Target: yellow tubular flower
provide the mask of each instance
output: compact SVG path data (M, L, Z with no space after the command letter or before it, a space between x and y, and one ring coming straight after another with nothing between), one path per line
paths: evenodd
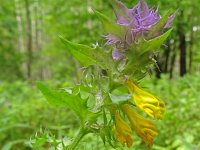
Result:
M128 118L131 123L132 127L136 130L136 132L140 138L141 137L144 140L148 147L151 147L153 145L153 141L157 134L157 129L155 125L151 122L134 111L132 107L127 104L124 104L122 107Z
M131 80L127 80L127 86L129 90L129 91L132 95L132 97L137 107L148 114L151 117L155 119L162 119L164 111L165 111L165 106L164 102L151 94L145 91L139 87L133 82Z
M119 112L116 111L115 114L115 121L116 133L116 137L119 142L124 146L125 146L125 143L129 148L131 147L133 142L131 137L132 131L130 127L121 117L119 113Z

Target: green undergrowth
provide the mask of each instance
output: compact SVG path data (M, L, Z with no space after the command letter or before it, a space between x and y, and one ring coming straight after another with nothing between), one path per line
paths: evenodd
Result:
M67 145L70 141L79 126L78 118L74 120L75 116L74 113L64 108L53 107L47 103L42 95L36 87L25 82L17 81L12 83L0 81L0 149L5 150L21 150L32 149L43 150L47 149L52 150L56 147L62 149L62 145ZM200 143L199 145L200 137L199 133L200 131L200 108L199 110L200 102L200 96L198 90L200 87L200 75L187 76L180 78L169 80L167 74L159 79L151 77L153 79L142 82L142 87L156 95L166 102L166 110L163 121L157 122L159 134L156 139L152 149L159 150L191 150L200 148ZM104 147L104 145L100 138L98 138L92 134L88 134L80 143L77 149L107 149L115 149L108 146ZM134 146L133 150L140 148L147 149L145 145L136 135L133 136ZM67 83L56 85L59 87L64 87ZM49 83L50 86L55 87L56 82L53 83ZM118 148L119 150L125 148Z

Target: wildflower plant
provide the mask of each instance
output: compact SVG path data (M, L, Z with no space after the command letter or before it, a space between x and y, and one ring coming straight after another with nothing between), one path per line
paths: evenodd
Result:
M98 45L92 48L88 46L71 42L63 37L60 37L63 42L66 46L66 50L74 56L84 67L84 72L80 82L72 88L63 88L59 90L51 90L41 83L37 83L39 88L49 102L57 106L64 106L74 111L80 121L80 130L78 134L67 147L67 149L74 149L83 137L89 133L93 133L100 137L105 144L108 143L114 147L121 145L123 146L130 147L134 144L133 134L137 134L145 142L148 147L151 147L155 138L158 134L157 127L151 122L150 118L156 120L162 119L165 111L165 102L145 90L139 86L140 81L146 76L156 63L155 58L156 52L169 35L172 30L170 26L176 14L170 11L162 17L158 14L158 9L149 8L145 0L139 0L138 4L131 9L129 9L122 3L116 0L110 0L117 20L113 21L108 17L99 12L94 10L95 14L103 24L106 33L105 40L105 44L100 46ZM142 116L142 111L148 115Z

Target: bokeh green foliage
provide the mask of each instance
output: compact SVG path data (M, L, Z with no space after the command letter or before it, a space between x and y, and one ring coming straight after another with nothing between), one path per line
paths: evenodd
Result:
M1 3L0 10L0 53L0 71L1 71L0 75L0 79L2 79L13 80L22 78L22 75L20 71L21 55L14 49L16 48L15 46L17 38L16 24L15 17L15 7L10 2L6 1L2 1ZM15 70L14 73L11 74L12 71ZM8 76L9 74L9 78Z
M77 126L77 122L73 119L74 115L66 110L62 108L58 109L56 107L52 107L47 103L39 92L36 87L30 86L26 83L17 81L12 84L5 82L0 83L0 124L0 149L6 150L13 149L27 149L31 138L35 136L41 129L45 129L49 130L57 136L61 137L66 135L71 126L68 126L66 122L71 122L72 126Z
M6 150L9 149L15 149L20 150L27 149L29 141L33 142L35 149L53 149L54 145L50 140L54 138L50 136L52 132L61 142L63 136L65 142L73 136L78 125L78 121L73 121L75 116L72 112L62 108L57 108L49 105L35 87L21 81L15 81L24 78L24 74L21 68L22 62L26 62L26 53L22 55L16 45L17 34L17 30L15 18L15 7L12 1L2 0L0 8L0 89L0 149ZM57 35L61 35L70 40L79 43L91 45L97 41L101 44L103 30L98 20L94 14L90 14L92 7L113 18L110 7L107 0L94 0L85 2L78 0L58 0L60 1L49 0L45 1L39 1L39 9L40 17L43 23L40 27L44 37L42 48L34 54L34 70L36 77L40 68L46 68L50 73L49 79L59 79L59 81L53 80L49 86L53 87L57 85L64 87L78 78L77 71L79 67L71 57L65 50L65 46L61 42ZM178 149L186 149L191 150L200 148L199 142L200 140L199 132L200 127L199 120L199 116L200 112L198 108L200 98L197 89L199 89L200 77L198 74L193 76L187 76L183 78L175 78L171 81L168 80L168 76L162 76L161 80L153 79L153 86L151 81L143 83L143 85L167 102L167 108L163 123L159 123L159 137L155 142L153 149L163 150ZM191 28L196 27L198 30L194 33L194 37L193 41L187 41L187 43L193 42L193 48L194 64L193 71L198 72L198 66L200 58L199 47L199 12L199 0L190 1L186 0L179 1L171 0L165 1L159 0L149 1L147 2L152 6L159 6L161 14L165 14L165 8L179 8L179 11L184 10L185 15L181 18L179 12L173 25L174 29L170 38L174 40L173 46L178 44L177 33L178 24L182 26L189 40ZM94 139L94 135L89 135L81 142L80 149L104 149L100 138ZM135 150L145 144L140 142L138 138L134 137ZM132 6L138 1L123 0L128 6ZM20 0L20 7L24 12L24 1ZM22 20L24 28L26 20L23 15ZM194 18L193 22L187 18ZM60 81L64 81L66 83L60 84ZM7 79L13 81L8 83ZM177 53L179 49L174 49ZM37 132L38 136L34 136ZM34 5L34 2L30 1Z
M79 125L78 120L74 120L75 114L71 111L67 110L64 108L53 107L47 103L43 97L35 87L29 87L26 83L16 82L11 85L5 82L0 82L0 103L1 101L0 110L1 115L0 118L0 149L6 148L4 150L12 149L21 150L26 149L31 145L36 149L53 149L54 145L53 139L59 140L58 143L68 143L75 133ZM199 87L200 78L199 74L192 77L188 76L169 81L167 80L168 76L164 76L159 80L153 77L149 80L142 82L142 87L147 88L155 94L165 100L167 109L163 121L157 122L158 126L159 135L156 139L152 149L158 150L183 149L191 150L196 148L200 148L199 142L200 138L199 133L200 126L199 119L199 115L200 111L198 107L200 104L198 91ZM82 148L91 149L112 149L110 146L104 147L103 143L100 138L96 137L94 139L94 135L88 134L80 143L77 149L84 149ZM146 149L145 145L138 137L134 136L134 147L131 149L136 149L141 148ZM53 83L47 84L53 86Z

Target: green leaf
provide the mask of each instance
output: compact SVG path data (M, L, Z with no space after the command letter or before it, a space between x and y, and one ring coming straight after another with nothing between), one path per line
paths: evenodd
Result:
M162 33L162 32L164 28L164 27L169 19L169 16L173 15L172 14L172 10L169 10L153 27L151 27L150 31L147 36L147 39L151 39L151 38L155 37L161 33Z
M172 30L173 29L169 29L168 31L161 35L155 38L148 41L146 41L144 40L139 43L140 44L134 44L132 47L134 51L135 48L135 50L139 52L140 55L142 55L147 52L151 52L156 50L160 48L160 47L164 42L170 34ZM133 53L135 52L130 50L132 54ZM131 55L130 56L131 58Z
M77 114L79 118L82 123L89 118L87 117L89 117L93 115L93 113L88 110L87 103L87 99L81 99L80 95L79 94L73 95L75 94L71 94L64 90L52 90L48 89L45 85L39 82L38 83L37 85L39 89L43 94L46 98L49 103L56 106L61 106L66 107L72 110Z
M127 32L128 28L125 26L118 24L111 20L109 18L97 11L94 11L94 12L99 19L102 23L106 32L111 34L114 35L118 36L123 39L124 39L125 35Z
M68 51L82 64L86 67L90 66L91 65L95 65L99 66L103 69L108 69L112 68L112 62L113 62L110 54L105 52L104 50L99 47L93 48L92 48L88 46L71 42L67 40L60 36L60 37L62 41L66 46Z
M144 49L144 52L151 51L153 51L159 49L160 47L164 42L170 34L173 29L169 29L169 30L160 36L157 37L153 39L146 42L145 45L146 49Z
M166 39L170 34L172 30L173 29L169 29L169 30L160 36L148 41L143 40L138 43L139 44L134 44L128 52L127 50L128 62L123 71L124 72L134 77L134 79L138 81L142 79L148 72L149 66L153 63L151 59L149 59L150 54L151 56L151 52L152 52L160 48L160 47Z

